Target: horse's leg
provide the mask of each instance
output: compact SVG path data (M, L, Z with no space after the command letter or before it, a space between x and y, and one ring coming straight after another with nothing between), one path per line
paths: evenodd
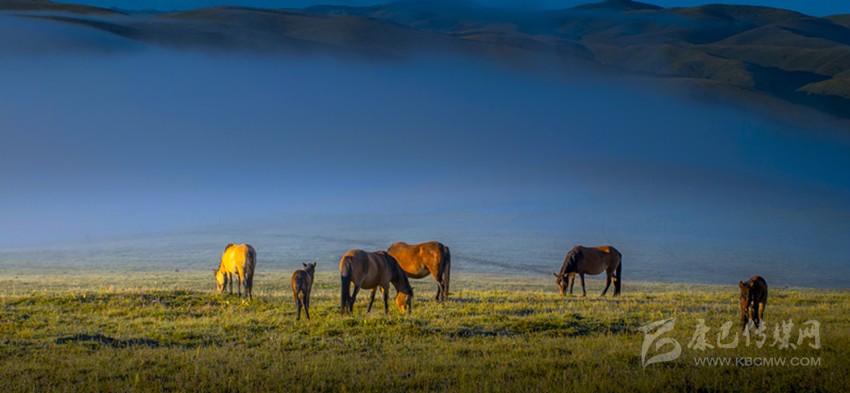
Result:
M446 287L447 285L445 277L445 272L446 268L445 263L439 263L436 270L433 275L438 285L437 293L436 298L439 303L447 299L447 291Z
M360 286L361 285L355 285L350 299L349 302L349 312L353 314L353 306L355 302L357 293L359 292Z
M386 288L382 287L381 288L381 289L383 297L385 309L385 314L389 315L388 314L388 303L389 287Z
M240 277L240 295L243 296L243 299L247 299L249 295L248 290L247 278L243 273ZM244 291L244 295L242 295L242 291Z
M310 291L304 291L304 315L306 315L308 320L310 319Z
M606 272L606 285L603 291L600 296L605 296L612 282L612 276L611 272L607 271Z
M243 299L247 299L248 297L248 293L247 278L243 271L243 272L239 273L240 285L239 294ZM243 291L244 289L244 293L243 295Z
M620 295L621 291L622 279L622 259L618 264L616 269L615 272L614 281L615 289L614 296L616 296Z
M583 295L583 296L587 297L586 296L585 279L584 274L585 273L579 273L580 278L582 287Z
M759 304L758 302L758 316L759 322L757 325L757 332L761 333L763 331L764 321L763 315L765 306L765 303L760 302Z
M227 273L229 290L230 295L234 294L233 293L232 287L233 281L233 277L232 273Z
M249 276L245 276L245 286L246 294L249 300L253 300L252 295L252 289L253 275Z
M297 315L296 319L297 321L300 320L302 305L301 295L299 293L299 295L296 299L297 311Z
M435 299L439 303L441 300L443 289L443 284L441 280L441 272L436 269L434 269L430 266L426 265L426 267L431 275L434 279L437 287Z
M237 289L238 295L239 297L244 299L242 291L243 281L244 281L243 276L237 273L237 278L239 281L237 284Z
M575 273L570 273L568 279L570 280L569 287L569 294L572 295L573 293L573 289L575 281Z
M371 310L375 297L377 289L377 287L371 290L369 303L367 308L367 312L368 314Z
M753 325L755 329L756 333L760 331L760 320L758 310L758 305L756 305L756 310L754 310L753 317L752 316Z

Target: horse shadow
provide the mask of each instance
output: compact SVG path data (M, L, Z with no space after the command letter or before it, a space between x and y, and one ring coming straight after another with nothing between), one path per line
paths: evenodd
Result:
M93 342L110 346L114 348L127 348L135 346L158 347L162 346L158 341L151 339L143 338L118 339L98 333L93 335L80 333L73 336L58 338L54 341L58 344L86 342Z

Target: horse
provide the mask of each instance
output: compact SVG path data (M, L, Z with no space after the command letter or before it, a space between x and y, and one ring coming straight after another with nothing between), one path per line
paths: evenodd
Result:
M741 317L742 323L743 335L748 337L748 326L750 321L754 322L757 332L761 332L763 327L763 316L765 307L767 302L768 292L766 281L761 276L754 276L746 282L739 281Z
M391 245L387 251L391 256L395 258L400 266L406 273L408 277L417 279L432 275L437 283L437 289L436 300L440 302L444 301L448 298L449 290L451 259L449 248L441 243L434 241L424 243L411 245L403 242L397 242Z
M388 304L389 284L393 285L397 291L396 304L401 313L412 312L412 304L413 290L409 283L407 276L398 263L391 255L383 251L379 251L372 253L357 249L353 249L344 254L340 261L339 267L341 282L341 313L353 313L353 306L360 288L371 289L370 302L366 312L370 312L377 289L381 287L385 308L385 313L388 314ZM353 292L349 294L350 284L354 284Z
M257 257L255 249L251 246L247 244L228 244L223 253L220 264L219 269L213 269L217 286L217 293L221 294L229 283L230 294L234 294L232 286L235 277L238 281L237 288L239 297L252 299L252 286ZM243 285L245 290L245 295L243 295L242 290Z
M600 296L605 296L613 280L615 286L614 297L621 293L621 282L622 254L611 245L592 247L575 246L567 254L559 273L552 273L556 278L556 284L559 288L561 296L565 295L568 277L570 279L568 292L572 295L576 273L580 276L583 294L586 297L584 274L596 275L606 271L606 286Z
M310 320L309 309L309 300L314 276L315 268L317 263L308 264L304 263L303 269L294 271L291 280L291 285L295 299L297 310L297 315L296 320L300 320L302 306L304 309L307 320Z

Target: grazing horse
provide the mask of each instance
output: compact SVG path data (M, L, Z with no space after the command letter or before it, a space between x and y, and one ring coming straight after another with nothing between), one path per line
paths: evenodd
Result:
M396 303L400 312L412 311L412 303L413 291L406 274L391 255L383 251L379 251L372 253L356 249L348 251L341 259L339 267L341 280L341 313L353 313L353 305L360 288L371 289L371 295L367 313L371 310L377 288L381 287L386 312L388 315L388 299L390 282L397 291ZM350 284L354 284L353 292L349 294Z
M758 332L762 332L764 310L767 302L768 292L766 281L761 276L754 276L746 282L739 282L740 294L741 319L742 321L743 335L748 337L748 325L751 320L753 322Z
M419 279L427 276L431 274L437 283L437 289L436 300L442 302L448 298L449 288L451 261L450 252L448 247L436 241L412 245L402 242L397 242L391 245L387 251L391 255L395 258L400 266L406 273L408 277Z
M230 294L233 294L233 288L234 274L237 281L238 279L237 288L240 297L252 299L252 290L253 276L256 264L256 252L254 248L247 244L233 245L235 244L228 244L225 249L218 269L213 269L217 285L217 293L222 293L225 288L229 283ZM243 296L242 289L244 285L245 293Z
M583 294L586 297L584 274L596 275L606 271L606 286L601 295L605 295L613 280L615 287L614 296L619 295L621 290L621 278L622 256L620 252L613 247L609 246L587 247L575 246L568 253L559 273L552 273L556 278L556 284L559 288L561 296L565 295L568 277L570 279L569 286L569 292L572 296L576 273L580 276Z
M303 269L294 271L291 280L291 285L295 299L297 310L297 315L296 320L300 320L301 310L303 306L307 320L310 320L309 309L310 296L314 275L316 263L311 264L303 264Z

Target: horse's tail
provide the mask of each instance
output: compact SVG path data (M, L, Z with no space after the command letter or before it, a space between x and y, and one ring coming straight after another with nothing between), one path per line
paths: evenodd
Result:
M305 300L305 292L303 289L299 289L298 292L298 302L300 306L305 307L306 307Z
M442 278L444 285L442 296L443 300L448 299L449 291L450 278L451 266L451 257L449 247L443 245L443 269Z
M303 304L304 282L303 275L299 270L292 276L292 286L293 294L296 300L296 306Z
M255 249L249 245L248 248L248 260L244 269L245 276L244 283L245 289L249 298L253 298L252 297L253 275L256 267L257 259L257 255Z
M352 276L352 269L351 265L352 261L351 257L345 256L340 266L341 292L341 313L346 313L349 301L350 293L350 287Z

